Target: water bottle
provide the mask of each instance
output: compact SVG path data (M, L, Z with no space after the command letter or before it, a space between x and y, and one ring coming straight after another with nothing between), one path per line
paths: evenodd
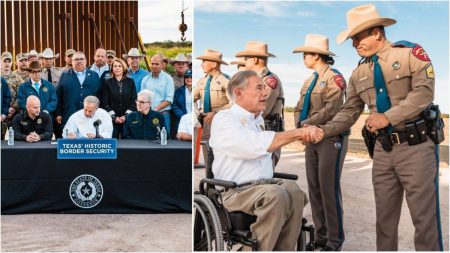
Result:
M163 127L160 134L161 136L161 145L167 145L167 132L165 128L166 127Z
M11 126L8 131L8 146L13 146L14 144L14 131Z

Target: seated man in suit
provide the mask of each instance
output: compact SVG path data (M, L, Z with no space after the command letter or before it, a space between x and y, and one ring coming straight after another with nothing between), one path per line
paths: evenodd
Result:
M83 100L84 108L78 111L71 115L65 126L63 130L63 138L112 138L113 127L110 115L103 109L99 108L100 101L97 97L93 96L88 96Z
M26 110L24 110L13 118L12 126L14 131L14 139L20 141L34 142L46 140L51 140L53 131L52 126L52 122L50 117L48 113L41 112L41 108L40 99L34 95L30 95L27 99L26 104Z
M223 204L229 212L240 211L257 217L256 222L251 225L252 237L258 240L258 251L294 251L301 227L304 206L308 203L307 196L294 181L273 178L272 152L277 149L296 140L310 141L308 128L300 128L283 132L265 131L262 113L265 109L267 94L263 80L253 71L240 71L231 78L226 91L234 103L231 107L217 113L213 119L209 144L213 148L214 158L212 169L216 179L232 181L238 184L237 188L229 189L223 193Z

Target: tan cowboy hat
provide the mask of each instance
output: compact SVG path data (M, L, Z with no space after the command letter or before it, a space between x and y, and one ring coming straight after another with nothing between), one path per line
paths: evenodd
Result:
M186 56L182 53L180 53L173 59L169 59L169 63L173 65L174 64L177 62L183 62L188 63L189 61Z
M39 55L36 50L32 49L28 54L27 52L27 57L28 59L32 57L38 57L39 59Z
M36 61L29 62L31 63L29 64L28 68L25 68L22 70L30 72L33 71L41 71L42 68L39 61L36 60Z
M40 57L50 59L48 58L52 58L56 59L59 58L59 54L54 55L53 50L49 48L46 48L40 55Z
M231 61L230 64L232 65L245 66L245 62L243 58L241 57L239 57L237 61Z
M137 48L131 48L128 53L129 54L122 54L123 57L126 61L128 57L143 57L145 56L141 54Z
M315 53L334 56L336 55L333 52L329 51L329 42L328 38L322 35L314 34L307 34L305 40L305 44L301 46L294 49L293 53L300 53L302 52Z
M380 26L386 27L394 24L398 21L388 18L380 17L376 9L375 5L371 4L367 4L351 8L347 13L347 29L341 32L337 37L337 43L339 44L350 38L355 35L369 28Z
M205 50L203 55L198 57L196 57L196 59L205 60L207 61L211 61L227 65L229 64L222 60L222 53L214 50L206 49L208 50Z
M239 57L251 56L270 57L274 57L276 56L268 52L268 45L265 43L257 41L250 41L246 43L246 47L245 50L239 52L234 56Z

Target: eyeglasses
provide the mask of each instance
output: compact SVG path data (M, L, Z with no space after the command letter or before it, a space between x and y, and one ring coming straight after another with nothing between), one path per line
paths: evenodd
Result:
M85 60L85 58L74 58L73 61L81 61Z
M144 104L149 103L151 102L142 101L138 100L134 101L139 104Z
M31 74L37 74L41 72L39 71L35 71L31 70L30 73Z

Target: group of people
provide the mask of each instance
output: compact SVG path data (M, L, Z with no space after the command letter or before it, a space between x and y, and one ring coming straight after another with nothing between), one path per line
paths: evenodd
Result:
M16 70L12 71L12 54L4 51L1 56L2 98L1 116L2 128L2 141L8 128L12 127L15 133L15 139L31 142L56 138L104 138L157 139L164 128L169 139L192 140L191 114L192 102L191 96L192 84L192 76L190 54L179 53L174 59L167 59L161 52L151 57L151 70L147 71L139 66L144 57L137 48L131 48L128 54L123 54L123 59L116 57L115 51L99 48L95 52L93 65L88 66L85 54L73 49L66 50L65 55L66 66L62 68L54 67L55 59L60 56L47 47L40 55L34 50L16 55ZM166 64L174 65L175 72L172 76L165 72ZM95 121L99 130L100 134L96 134Z
M380 17L374 4L365 4L351 9L347 13L347 28L336 37L338 44L350 39L357 53L362 58L347 83L341 73L333 67L335 54L330 51L328 38L324 35L307 34L304 44L294 49L292 53L302 53L305 67L312 70L312 75L304 82L295 111L296 129L283 131L283 90L281 80L267 68L268 59L274 55L268 52L267 44L255 41L248 42L244 50L236 54L239 71L231 79L220 71L220 64L228 64L222 60L222 53L208 49L200 58L206 76L199 80L194 90L194 102L200 100L199 120L203 123L204 139L208 139L214 154L212 169L215 178L235 182L239 187L225 190L222 197L224 206L230 211L240 211L257 216L256 222L251 225L252 235L258 242L258 250L269 251L276 250L293 251L299 236L304 207L308 202L306 195L295 183L273 178L273 170L278 161L280 147L299 139L306 145L305 159L309 198L315 230L315 243L324 251L341 251L345 239L342 196L340 186L340 180L348 143L349 129L357 120L367 104L370 113L365 123L365 129L378 137L374 147L372 180L374 188L376 213L376 250L398 250L398 227L403 199L405 195L415 229L414 242L416 250L443 250L439 200L437 145L428 136L419 142L412 142L411 138L428 132L406 131L406 125L423 126L421 113L433 102L435 81L432 63L425 51L420 45L406 41L394 43L388 41L384 27L396 24L395 19ZM380 137L385 131L392 148L386 148Z

